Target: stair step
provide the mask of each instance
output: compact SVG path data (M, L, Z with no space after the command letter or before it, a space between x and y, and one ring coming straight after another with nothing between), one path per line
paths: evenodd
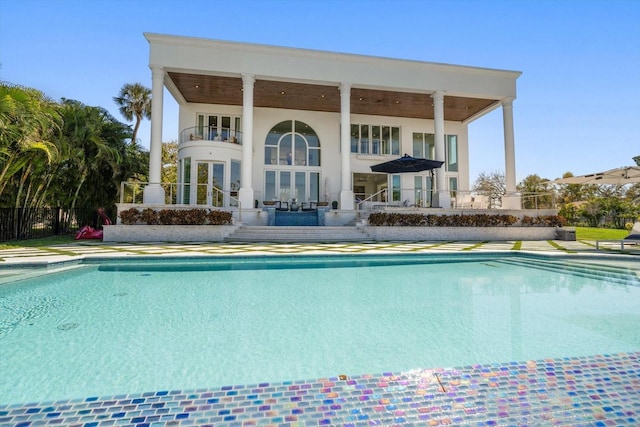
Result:
M353 242L373 241L364 231L355 227L346 226L342 227L288 226L242 226L224 240L227 242L342 242L346 241Z

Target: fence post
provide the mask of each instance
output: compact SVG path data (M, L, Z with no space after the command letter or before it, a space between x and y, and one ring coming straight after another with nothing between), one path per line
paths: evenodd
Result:
M25 208L16 208L16 226L15 235L17 240L21 239L22 235L22 230L23 210Z
M60 207L56 207L54 208L53 209L53 231L54 235L59 235L60 233Z

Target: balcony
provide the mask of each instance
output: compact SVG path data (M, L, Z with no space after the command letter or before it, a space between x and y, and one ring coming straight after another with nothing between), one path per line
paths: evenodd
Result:
M187 143L193 141L215 141L228 143L242 145L242 132L238 130L230 128L196 126L195 127L187 128L181 131L179 143Z

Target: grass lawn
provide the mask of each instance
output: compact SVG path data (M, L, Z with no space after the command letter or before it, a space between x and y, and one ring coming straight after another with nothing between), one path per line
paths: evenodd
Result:
M627 230L612 229L602 228L580 227L576 227L576 240L617 240L625 238L629 233Z
M70 235L54 236L44 238L25 240L5 242L6 243L0 243L0 250L24 247L46 247L59 244L66 244L74 242L74 234L68 234Z

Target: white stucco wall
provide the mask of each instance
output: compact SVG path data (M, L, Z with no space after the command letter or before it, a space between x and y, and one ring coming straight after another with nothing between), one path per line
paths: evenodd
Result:
M340 179L340 114L334 113L266 108L254 108L253 180L254 198L261 201L264 190L263 180L265 168L274 169L275 165L264 165L264 142L269 131L278 123L288 120L302 121L312 127L317 134L321 145L321 198L328 193L330 200L337 200L341 186ZM231 160L241 161L243 148L239 145L215 141L198 140L182 142L179 148L179 159L190 157L192 166L198 161L209 161L213 160L225 162L227 166L225 180L227 187L229 182L229 164ZM388 116L374 116L354 114L350 122L356 124L367 124L400 127L400 155L413 153L413 133L434 133L434 120L403 118ZM457 122L445 122L445 133L458 136L459 172L447 172L446 176L458 176L458 190L469 190L468 125ZM196 118L198 114L215 114L241 117L241 107L203 104L185 104L180 106L179 120L181 131L196 126ZM376 155L350 154L352 173L371 173L370 166L399 157L397 155ZM401 178L402 200L414 201L414 174L402 174Z

